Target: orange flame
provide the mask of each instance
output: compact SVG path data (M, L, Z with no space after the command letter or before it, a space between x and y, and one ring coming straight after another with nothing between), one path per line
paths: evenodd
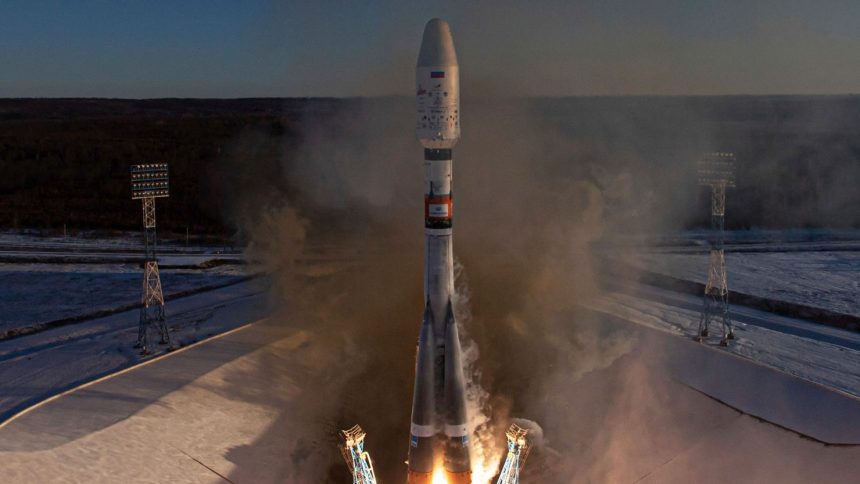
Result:
M448 484L448 482L444 468L442 465L436 465L432 477L432 484Z

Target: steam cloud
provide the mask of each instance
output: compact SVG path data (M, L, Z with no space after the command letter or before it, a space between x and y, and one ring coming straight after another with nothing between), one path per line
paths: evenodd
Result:
M468 397L475 458L490 478L504 454L504 430L514 417L529 418L540 428L540 443L526 470L539 482L608 481L630 478L633 467L624 463L637 450L628 433L646 429L663 442L674 439L674 430L653 427L669 407L660 394L661 382L646 369L623 361L634 345L627 336L592 322L577 306L599 292L600 246L620 235L685 226L703 210L694 204L693 162L700 152L724 148L734 135L718 134L695 102L651 100L627 99L487 100L464 105L463 139L454 152L456 304L469 383ZM319 367L304 368L318 377L306 379L300 391L335 403L321 406L311 397L284 410L302 421L290 427L301 436L291 454L305 457L295 462L293 478L304 482L341 481L348 477L334 444L310 445L315 439L359 422L368 432L368 443L379 477L388 482L403 481L417 334L421 317L423 256L421 151L412 131L413 101L405 97L345 101L312 109L295 122L276 166L247 171L263 174L243 180L232 205L239 228L248 240L248 255L273 274L273 298L284 309L276 319L308 334L308 344L319 346ZM617 380L599 386L604 392L585 399L569 390L575 382L590 378L591 371L620 363ZM578 442L584 414L605 425L594 442ZM598 415L582 406L585 400L605 406ZM641 117L650 110L659 124Z
M403 479L414 366L414 352L422 301L421 154L411 128L411 99L384 99L348 102L340 111L299 121L298 146L286 150L280 166L283 179L262 181L263 193L251 183L237 198L237 217L248 240L248 256L273 274L273 297L282 303L284 322L308 332L321 353L342 355L324 360L329 366L353 353L349 365L339 365L341 378L307 382L302 391L338 402L327 415L316 414L301 433L309 437L359 422L369 433L368 443L382 480ZM610 364L630 347L624 339L570 331L563 316L596 290L589 245L605 232L607 204L627 204L631 195L630 174L581 158L584 148L564 134L537 121L527 105L514 101L463 107L470 115L462 142L455 152L455 253L457 257L457 316L463 327L464 358L469 382L468 398L476 463L487 475L474 477L489 480L504 456L504 431L513 416L523 416L540 422L556 409L544 407L545 385L562 374L571 382L590 370ZM305 465L303 479L342 480L345 471L333 444L293 452L321 454L315 462L329 462L328 471ZM321 375L333 370L320 368Z

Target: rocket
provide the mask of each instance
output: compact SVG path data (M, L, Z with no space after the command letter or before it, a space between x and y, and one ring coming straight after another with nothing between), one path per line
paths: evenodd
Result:
M452 297L454 293L452 230L452 151L460 137L458 64L450 28L445 20L433 19L426 24L416 67L417 136L424 149L425 189L424 194L425 258L424 284L425 306L419 334L408 460L408 483L430 483L436 464L443 461L447 483L471 483L471 469L466 421L465 388L457 324L453 310Z

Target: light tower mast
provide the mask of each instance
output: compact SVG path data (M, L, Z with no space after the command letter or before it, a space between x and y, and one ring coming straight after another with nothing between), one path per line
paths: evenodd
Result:
M530 450L530 444L527 438L528 430L522 428L513 423L506 432L508 453L498 480L496 484L518 484L520 473Z
M366 434L357 424L351 428L346 430L342 430L341 433L344 439L344 443L341 447L342 454L353 476L353 484L376 484L376 480L369 453L364 450L364 439Z
M726 201L726 188L735 187L735 177L736 159L733 153L718 152L705 154L698 164L699 185L711 187L711 227L708 277L703 296L704 304L695 341L701 342L708 336L711 322L719 319L722 324L722 337L719 344L727 347L729 339L735 339L729 313L727 278L723 244Z
M147 164L132 165L130 169L132 196L133 200L140 199L142 203L145 255L142 300L142 306L140 312L138 337L136 347L141 349L142 354L149 354L148 334L148 327L153 324L157 326L161 338L159 343L170 345L170 339L166 322L164 308L164 301L156 253L156 229L155 198L169 197L169 188L168 165L164 163L151 163Z

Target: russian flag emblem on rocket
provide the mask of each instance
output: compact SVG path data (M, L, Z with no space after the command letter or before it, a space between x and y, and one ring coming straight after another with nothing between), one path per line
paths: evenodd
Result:
M437 79L438 78L445 78L445 72L443 71L431 71L431 78Z

